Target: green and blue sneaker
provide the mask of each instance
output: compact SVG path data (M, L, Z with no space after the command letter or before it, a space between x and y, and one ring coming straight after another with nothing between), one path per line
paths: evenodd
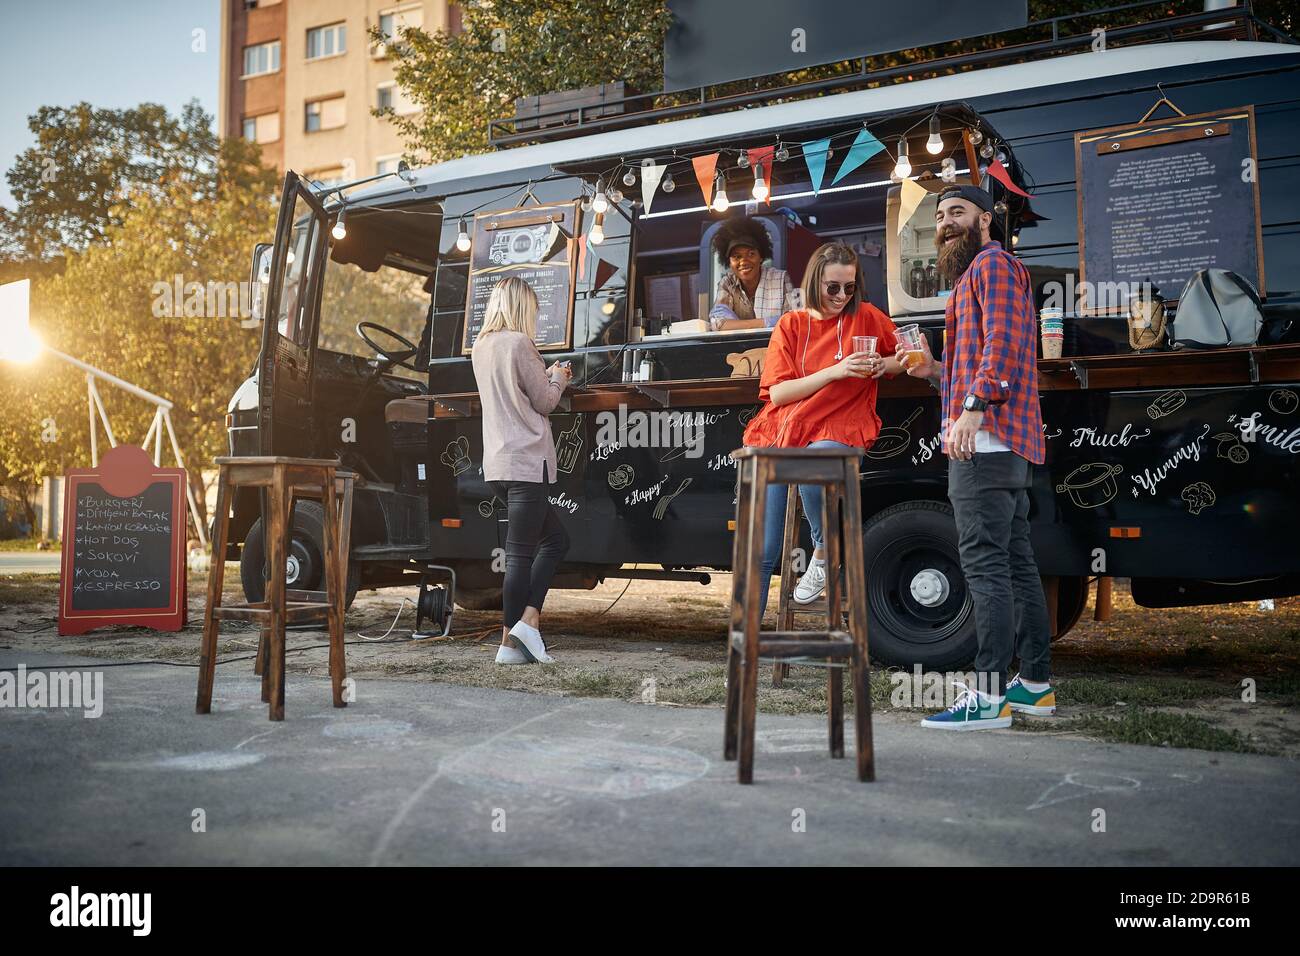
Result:
M976 692L960 682L953 682L962 692L952 706L942 712L923 719L921 725L928 728L962 731L1008 728L1012 725L1012 712L1006 698L999 700L982 697Z
M1046 690L1036 693L1025 686L1018 674L1006 687L1006 700L1012 711L1040 716L1050 716L1055 714L1056 704L1054 688L1049 685Z

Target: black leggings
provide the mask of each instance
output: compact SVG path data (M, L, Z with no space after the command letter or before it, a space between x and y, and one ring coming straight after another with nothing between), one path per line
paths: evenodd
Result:
M507 536L505 545L506 567L503 594L504 626L508 630L522 618L525 608L531 606L540 611L558 565L568 551L570 540L547 496L547 485L539 482L505 481L492 483L498 495L506 500L508 512Z

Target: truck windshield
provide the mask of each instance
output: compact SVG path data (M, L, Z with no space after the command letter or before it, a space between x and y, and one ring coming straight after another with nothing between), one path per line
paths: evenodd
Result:
M438 211L380 209L348 216L344 238L333 241L323 278L318 339L319 349L370 359L374 352L356 333L357 322L371 321L418 345L424 336L431 302L430 281L435 265L433 260L441 218Z

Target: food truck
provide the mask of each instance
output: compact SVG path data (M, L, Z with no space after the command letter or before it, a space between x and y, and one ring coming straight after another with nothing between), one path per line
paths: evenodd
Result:
M712 329L707 320L724 267L709 249L713 233L728 216L756 216L773 239L770 266L787 270L796 288L813 248L833 238L852 244L863 262L867 298L899 324L920 323L935 354L942 353L946 290L933 271L935 190L949 180L983 182L998 202L994 234L1028 266L1040 305L1064 305L1064 354L1038 364L1048 462L1034 471L1031 535L1059 637L1079 620L1094 578L1129 577L1135 602L1153 609L1300 594L1300 348L1291 332L1300 316L1300 49L1240 8L1130 28L1098 52L1087 34L899 70L663 108L644 96L590 111L572 106L553 123L493 124L504 148L340 189L286 174L275 241L257 250L253 273L265 281L263 343L256 369L230 402L231 453L338 457L355 476L348 590L407 584L454 570L454 601L467 608L499 608L506 510L483 477L480 409L469 355L492 284L502 275L522 275L539 293L538 345L546 361L571 361L574 381L552 419L559 473L550 496L573 542L554 586L585 589L615 577L697 580L730 568L737 483L731 453L755 411L768 328ZM938 396L921 381L882 380L878 409L884 428L860 468L871 651L880 662L942 668L969 660L976 649L971 598L962 578L946 481ZM1105 279L1152 278L1172 308L1186 277L1207 264L1231 269L1259 287L1265 321L1258 343L1214 349L1132 350L1133 297L1108 306L1097 292ZM241 560L250 600L260 597L264 559L257 497L239 492L229 557ZM289 562L290 587L311 588L320 577L320 507L300 501ZM1159 223L1182 210L1194 215L1171 232Z

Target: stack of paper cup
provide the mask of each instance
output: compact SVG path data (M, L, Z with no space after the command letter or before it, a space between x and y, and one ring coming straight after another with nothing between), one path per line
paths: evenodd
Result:
M1040 316L1043 358L1053 359L1062 357L1063 335L1063 309L1056 307L1041 309Z

